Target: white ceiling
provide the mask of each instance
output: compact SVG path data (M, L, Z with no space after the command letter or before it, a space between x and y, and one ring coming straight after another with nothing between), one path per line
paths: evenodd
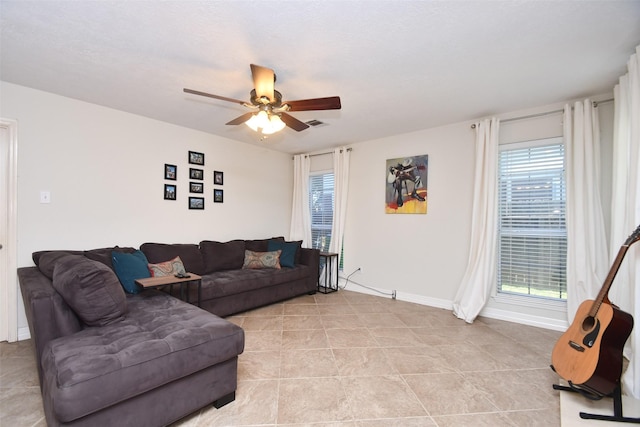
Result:
M0 1L0 76L2 80L121 110L252 144L269 144L273 149L290 153L311 152L477 118L609 92L626 69L626 62L640 41L640 1L150 1ZM252 86L250 62L275 69L277 76L276 88L291 100L340 95L343 110L290 113L304 122L315 118L327 124L298 133L288 128L264 141L245 126L225 126L226 122L246 112L240 105L182 93L184 87L248 101Z

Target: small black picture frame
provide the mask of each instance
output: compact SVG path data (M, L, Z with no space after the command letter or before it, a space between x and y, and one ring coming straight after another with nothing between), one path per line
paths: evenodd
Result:
M176 180L177 178L177 167L176 165L168 164L164 164L164 178L168 180Z
M214 189L214 203L223 203L223 190L221 189Z
M190 193L202 193L204 192L203 187L204 187L204 183L200 182L190 182Z
M174 184L164 184L164 199L167 200L176 200L177 186Z
M223 185L224 179L224 173L221 171L214 171L214 184L217 185Z
M203 210L204 208L205 199L202 197L190 197L188 198L189 202L189 209L199 210Z
M204 174L203 169L190 168L189 171L189 175L190 179L204 180Z
M188 158L189 164L194 164L204 166L205 163L204 158L204 153L197 152L193 151L189 151L188 154Z

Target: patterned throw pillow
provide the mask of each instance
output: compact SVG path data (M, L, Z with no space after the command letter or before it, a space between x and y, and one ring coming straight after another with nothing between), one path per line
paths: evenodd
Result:
M156 277L173 275L178 274L186 274L186 272L182 261L179 256L171 260L165 262L154 264L148 264L148 268L150 272L152 277Z
M257 252L245 250L245 256L244 263L242 269L263 269L268 268L279 269L281 268L279 260L282 251L280 250L268 252Z

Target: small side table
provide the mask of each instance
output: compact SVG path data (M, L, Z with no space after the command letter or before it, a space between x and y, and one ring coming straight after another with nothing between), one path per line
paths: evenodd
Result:
M149 288L156 288L170 285L170 294L174 284L180 284L180 297L188 303L190 303L188 288L187 290L185 299L184 285L188 286L193 283L197 284L197 306L200 307L201 299L201 276L193 273L186 273L190 277L182 278L178 278L173 275L152 277L144 278L135 280L135 283L146 289Z
M320 252L321 264L324 259L325 272L324 279L324 284L321 284L320 282L321 277L319 277L318 282L318 292L326 294L338 291L338 254L336 253L324 252ZM332 270L335 269L335 283L333 278Z

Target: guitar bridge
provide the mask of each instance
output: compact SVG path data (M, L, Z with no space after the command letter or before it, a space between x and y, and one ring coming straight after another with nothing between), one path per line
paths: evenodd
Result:
M580 352L584 352L585 350L585 348L579 344L573 341L569 341L569 345L574 349Z

